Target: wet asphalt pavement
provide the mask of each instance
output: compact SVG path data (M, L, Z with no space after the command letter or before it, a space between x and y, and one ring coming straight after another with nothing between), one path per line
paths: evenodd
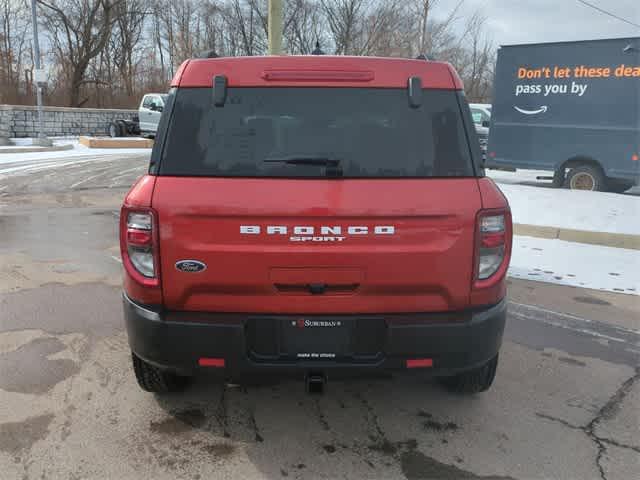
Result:
M449 394L433 382L413 375L331 381L322 397L305 395L302 382L265 380L244 385L224 385L204 375L184 394L155 396L139 390L132 373L120 305L120 268L117 237L118 206L128 186L146 170L147 154L90 158L60 168L55 161L0 165L0 479L75 479L344 478L471 479L640 479L640 307L637 297L511 279L508 326L495 384L489 392L468 398Z

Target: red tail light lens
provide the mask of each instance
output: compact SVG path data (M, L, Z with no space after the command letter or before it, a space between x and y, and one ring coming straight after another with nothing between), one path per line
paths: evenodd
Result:
M157 258L156 233L154 229L154 215L152 211L128 211L123 208L122 215L121 251L124 265L130 275L139 283L149 286L154 286L158 285L157 274Z
M492 276L497 271L504 261L505 255L506 229L505 214L484 214L478 217L479 245L477 270L477 279L484 280Z
M145 246L150 246L152 242L152 231L145 231L135 230L128 227L127 234L127 241L128 245Z

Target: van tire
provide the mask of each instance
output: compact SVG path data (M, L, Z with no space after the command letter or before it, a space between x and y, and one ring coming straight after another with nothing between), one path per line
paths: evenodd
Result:
M166 393L183 391L187 386L189 382L189 377L180 376L172 372L166 371L148 363L132 353L133 367L138 384L144 391L155 393Z
M606 177L599 166L583 164L570 169L566 177L565 187L571 189L593 191L602 191L606 190Z
M488 362L480 367L449 377L444 377L439 379L446 389L454 393L463 394L473 394L487 391L491 386L495 378L498 362L498 353L496 356Z
M564 186L566 178L565 171L564 167L555 171L553 176L552 185L555 188L561 188Z

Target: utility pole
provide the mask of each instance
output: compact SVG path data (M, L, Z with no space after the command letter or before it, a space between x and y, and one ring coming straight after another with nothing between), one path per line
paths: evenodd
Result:
M269 0L268 9L268 51L269 55L282 55L282 42L283 20L283 0Z
M38 123L38 137L33 139L33 145L44 146L51 146L52 144L51 140L46 137L44 133L43 118L42 85L46 82L46 77L42 68L41 69L39 42L38 38L36 0L31 0L32 20L33 37L34 59L35 66L34 73L34 80L36 85L37 101Z

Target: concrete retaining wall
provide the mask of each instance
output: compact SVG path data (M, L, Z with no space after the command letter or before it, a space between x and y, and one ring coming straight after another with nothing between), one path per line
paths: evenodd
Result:
M52 137L57 136L101 135L106 135L108 125L112 120L120 118L130 119L137 114L137 110L72 108L62 107L44 107L43 120L45 135ZM38 118L36 106L28 106L0 105L0 138L5 137L36 137L38 132Z
M4 145L8 144L8 138L11 132L10 129L10 115L7 111L0 109L0 145Z

